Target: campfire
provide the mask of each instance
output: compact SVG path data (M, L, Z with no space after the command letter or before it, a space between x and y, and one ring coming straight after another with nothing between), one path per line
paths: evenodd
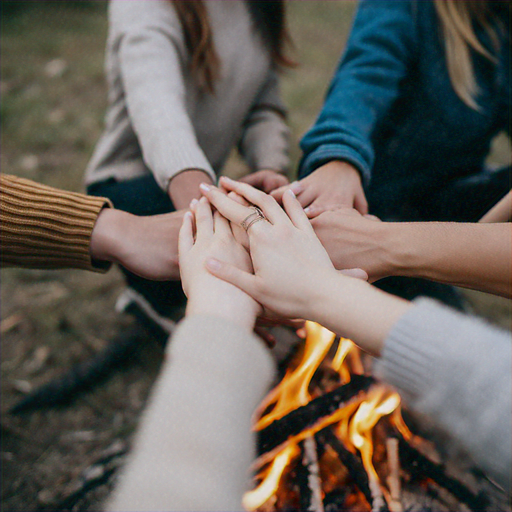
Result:
M431 444L412 434L402 418L400 395L365 372L360 351L350 340L337 337L325 328L312 322L306 322L306 338L301 351L290 363L282 380L268 395L255 413L255 429L258 433L258 458L255 462L255 488L244 495L243 503L246 510L262 512L297 510L324 511L385 511L398 512L405 510L507 510L507 505L502 506L473 477L462 480L448 473Z

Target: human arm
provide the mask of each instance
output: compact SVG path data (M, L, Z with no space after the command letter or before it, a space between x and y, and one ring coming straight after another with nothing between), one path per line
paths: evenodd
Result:
M376 289L364 281L349 278L335 271L322 253L321 247L297 201L288 192L282 200L289 218L265 196L238 183L223 182L223 186L233 190L261 208L270 222L257 222L248 231L254 270L254 276L221 261L207 261L209 271L253 295L261 304L287 315L293 312L319 323L344 337L350 338L364 350L380 358L377 367L378 374L389 383L397 387L411 408L429 418L440 432L449 435L444 444L452 454L458 450L470 455L477 464L506 489L510 490L511 458L511 357L510 333L503 332L429 301L409 302ZM243 207L211 188L204 193L234 223L244 218Z
M243 124L243 130L238 147L241 155L246 161L252 173L242 180L268 193L275 189L287 184L286 172L290 165L289 156L289 129L286 123L286 112L280 95L278 74L275 69L271 69Z
M324 105L314 126L306 134L301 142L303 157L300 164L299 176L304 187L311 188L311 192L296 193L303 206L307 206L317 199L315 207L331 208L333 205L355 207L364 214L367 208L362 187L369 185L374 159L374 152L371 137L376 126L383 120L400 93L401 84L415 58L417 47L416 23L414 12L415 1L393 1L372 0L360 2L345 52L329 88ZM335 173L332 168L325 179L303 180L308 176L320 171L325 174L324 165L334 161L338 162L335 167L340 169ZM341 161L346 164L343 170L340 165Z
M261 341L251 333L258 307L255 302L238 289L211 276L204 267L204 259L213 255L238 264L249 270L248 256L228 235L229 225L218 217L214 222L209 206L203 201L196 209L197 236L194 244L190 216L185 217L180 239L180 250L182 281L189 300L185 320L180 323L167 349L168 355L143 417L133 452L108 508L112 511L199 510L237 511L242 509L241 500L248 483L249 467L254 457L255 442L251 427L251 415L270 384L275 371L273 359Z
M108 199L61 190L21 178L1 174L0 180L1 260L3 268L10 266L53 269L60 268L75 268L94 271L106 271L112 262L119 263L131 271L148 279L159 280L179 279L177 252L178 233L182 222L183 212L147 217L140 217L112 208Z
M91 240L98 216L112 204L108 199L89 196L73 192L64 191L22 178L1 174L0 179L0 217L2 229L0 230L1 246L1 267L54 268L76 268L95 271L106 271L110 265L105 261L94 260L90 252Z
M137 136L144 161L163 190L168 193L171 179L187 169L204 171L214 181L215 174L199 144L187 108L187 86L183 71L187 69L189 56L181 26L172 2L137 0L129 2L114 0L109 6L110 44L118 46L117 59L112 65L119 66L131 124Z
M314 229L330 256L336 268L358 267L366 271L372 281L391 276L419 277L431 280L479 290L507 297L512 296L512 231L509 223L489 224L466 223L428 222L405 223L378 222L364 218L353 210L342 209L323 213L311 221Z

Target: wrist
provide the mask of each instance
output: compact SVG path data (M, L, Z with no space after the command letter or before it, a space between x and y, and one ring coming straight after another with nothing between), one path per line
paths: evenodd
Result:
M318 305L318 312L319 322L326 327L339 335L353 340L360 348L374 356L380 356L386 339L392 328L401 316L413 305L409 302L381 291L364 281L339 274L330 279L325 290L323 301L323 307Z
M199 169L185 169L172 177L168 185L168 194L176 210L187 209L192 199L199 199L201 196L199 189L199 185L204 182L204 183L213 184L213 181L211 177L205 170Z
M132 215L125 212L111 208L104 208L100 213L97 219L91 235L90 249L91 259L99 261L119 262L119 255L121 251L123 237L122 232L126 222Z
M231 285L223 282L216 292L210 288L199 286L197 291L189 290L186 311L186 316L199 315L205 315L220 318L237 325L251 332L254 327L258 310L258 304L243 292L235 288Z

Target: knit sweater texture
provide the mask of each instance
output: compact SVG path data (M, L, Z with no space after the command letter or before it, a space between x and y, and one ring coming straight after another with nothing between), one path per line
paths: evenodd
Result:
M107 262L96 262L91 260L90 247L92 232L101 209L112 205L108 199L88 196L78 193L63 191L22 178L8 175L0 175L1 263L2 267L21 267L47 269L66 268L75 268L96 271L106 271L111 265Z
M512 340L510 331L502 331L479 320L457 312L428 299L418 299L415 306L401 317L390 332L384 346L382 357L376 365L376 375L395 387L411 410L421 415L423 424L430 425L446 454L458 460L465 460L475 464L510 493L512 476Z
M183 170L192 169L204 170L215 180L233 147L237 146L252 171L263 169L285 171L289 163L287 154L289 133L284 120L284 109L279 95L277 74L267 49L254 28L245 1L231 1L209 0L205 3L216 49L220 62L220 77L212 94L202 89L190 72L190 55L186 47L184 34L172 2L156 0L112 0L109 9L109 32L106 54L106 70L109 89L109 99L105 129L86 171L86 185L112 178L121 181L152 173L160 187L167 192L170 179Z

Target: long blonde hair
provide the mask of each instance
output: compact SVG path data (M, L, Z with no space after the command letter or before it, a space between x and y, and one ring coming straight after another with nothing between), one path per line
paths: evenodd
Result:
M490 38L496 50L499 50L499 32L501 28L499 21L489 8L489 0L434 0L435 7L437 12L444 36L446 56L448 71L452 85L456 93L463 102L473 109L478 110L478 106L475 99L479 91L474 72L471 50L475 51L491 61L496 62L495 56L485 49L474 33L473 22L480 24ZM508 7L510 13L510 3L506 2Z

